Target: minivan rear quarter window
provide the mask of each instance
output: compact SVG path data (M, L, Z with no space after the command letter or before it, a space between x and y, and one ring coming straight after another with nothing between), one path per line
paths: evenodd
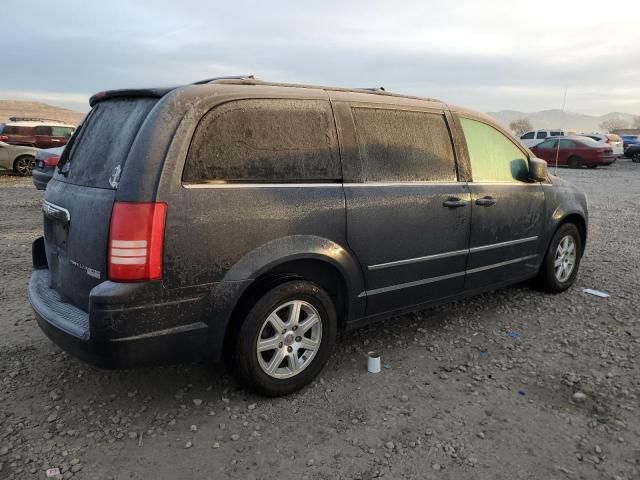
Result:
M229 102L213 109L204 116L196 129L189 149L182 181L188 183L290 183L335 182L342 180L337 135L329 102L320 100L273 99L252 99Z
M355 123L359 149L363 163L364 181L371 182L456 181L456 168L450 136L444 115L424 112L362 107L354 107L352 110Z
M466 118L460 118L463 129L471 162L473 182L514 182L527 180L528 172L528 164L526 154L519 148L505 135L491 126L482 122Z

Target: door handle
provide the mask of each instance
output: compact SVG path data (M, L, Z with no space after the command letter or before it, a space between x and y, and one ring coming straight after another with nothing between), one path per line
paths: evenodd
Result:
M475 204L479 206L483 206L488 207L493 206L498 201L494 198L489 196L484 196L486 197L476 199Z
M467 201L461 199L456 197L450 197L445 201L443 202L443 206L447 207L448 208L458 208L463 207L467 205Z

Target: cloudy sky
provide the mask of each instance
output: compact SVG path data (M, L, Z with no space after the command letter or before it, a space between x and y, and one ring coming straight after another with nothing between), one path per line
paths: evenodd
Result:
M615 111L640 114L640 0L606 2L490 0L349 2L326 0L322 2L282 1L130 0L87 1L2 0L0 20L0 99L37 100L86 111L88 97L99 90L125 87L174 85L219 75L250 74L270 80L364 87L383 86L388 90L427 96L486 111L508 109L532 111L562 107L564 94L567 87L566 109L594 115Z

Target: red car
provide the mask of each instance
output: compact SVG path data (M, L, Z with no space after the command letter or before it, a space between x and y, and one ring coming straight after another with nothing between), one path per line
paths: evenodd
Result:
M11 117L8 122L0 125L0 141L15 145L31 146L38 148L50 148L64 146L68 141L76 127L60 121L26 117Z
M579 168L583 166L590 168L595 168L599 166L606 166L612 164L615 160L613 153L612 147L605 144L599 143L588 137L573 136L571 137L564 137L547 140L529 149L537 156L545 160L551 166L555 166L557 156L557 165L562 166L567 166L571 168Z

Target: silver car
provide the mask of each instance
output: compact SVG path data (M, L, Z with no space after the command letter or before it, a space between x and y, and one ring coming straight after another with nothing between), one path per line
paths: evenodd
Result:
M31 175L35 162L35 157L38 149L33 147L12 145L2 142L0 142L0 170L11 170L18 174L18 175L25 176Z

